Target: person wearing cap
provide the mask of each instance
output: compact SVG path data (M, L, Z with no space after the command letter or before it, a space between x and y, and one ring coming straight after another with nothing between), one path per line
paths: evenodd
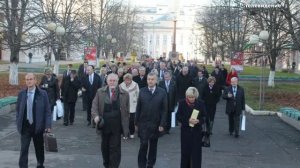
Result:
M64 125L67 126L70 124L71 125L73 125L74 120L75 116L75 105L77 100L78 94L77 94L79 89L81 85L79 79L76 74L76 70L71 70L69 75L64 78L63 78L61 86L61 93L64 105Z

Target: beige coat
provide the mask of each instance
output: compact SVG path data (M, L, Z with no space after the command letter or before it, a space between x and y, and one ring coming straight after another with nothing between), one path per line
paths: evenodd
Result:
M121 119L123 129L123 133L127 136L129 132L129 94L125 91L124 90L119 88L118 94L119 92L120 96L119 94L120 103ZM98 90L92 104L92 108L91 110L93 119L94 118L98 116L99 116L100 120L103 116L104 104L105 101L103 101L107 98L109 99L107 92L108 86L106 86L99 89Z

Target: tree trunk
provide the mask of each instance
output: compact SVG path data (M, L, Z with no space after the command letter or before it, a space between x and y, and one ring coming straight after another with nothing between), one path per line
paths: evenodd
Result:
M12 85L17 85L19 84L18 79L18 64L16 62L12 62L11 64L10 62L9 73L9 84Z
M274 81L275 75L275 71L271 70L270 71L268 81L268 87L275 87L275 82Z
M54 64L54 68L53 73L57 75L59 75L59 61L57 60L55 60Z

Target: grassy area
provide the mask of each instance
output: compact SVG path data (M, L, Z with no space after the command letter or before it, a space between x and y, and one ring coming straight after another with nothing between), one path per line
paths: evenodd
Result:
M238 75L247 75L260 76L262 70L261 67L249 66L244 66L244 71L243 71ZM295 73L290 73L286 72L276 71L275 73L275 77L284 77L291 78L289 77L296 78L300 78L300 75ZM270 71L269 67L266 67L264 70L264 76L266 77L268 76ZM206 65L206 67L209 73L211 73L213 69L212 65ZM230 66L226 66L226 67L229 73L230 70Z
M272 88L265 86L265 102L263 105L263 110L279 111L279 108L289 106L297 108L299 108L300 91L300 87L299 83L277 83L274 88ZM256 110L260 109L259 108L260 87L259 82L255 82L251 81L251 82L242 81L241 80L240 85L244 87L246 96L246 103L251 107Z

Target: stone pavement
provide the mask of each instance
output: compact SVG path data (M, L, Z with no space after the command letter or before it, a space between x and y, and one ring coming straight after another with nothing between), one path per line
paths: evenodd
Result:
M299 168L300 162L300 132L283 122L277 116L254 116L247 114L246 132L241 132L241 137L237 139L228 135L228 123L226 115L224 113L224 101L222 100L218 105L213 134L211 141L211 148L203 148L203 155L202 168ZM63 126L61 120L55 122L53 130L57 137L58 143L58 153L46 152L45 168L96 168L103 167L100 148L100 137L95 133L95 129L85 126L85 112L81 111L81 99L79 99L76 108L76 117L74 126ZM0 115L0 168L16 168L18 164L18 160L20 145L20 137L16 131L15 122L14 124L15 112L4 115ZM158 146L158 155L155 167L160 168L180 168L180 129L178 127L171 130L171 135L166 135L159 139ZM122 141L122 159L120 168L137 168L137 155L139 147L139 138L131 140ZM31 144L29 159L30 168L34 167L36 163L33 145Z

